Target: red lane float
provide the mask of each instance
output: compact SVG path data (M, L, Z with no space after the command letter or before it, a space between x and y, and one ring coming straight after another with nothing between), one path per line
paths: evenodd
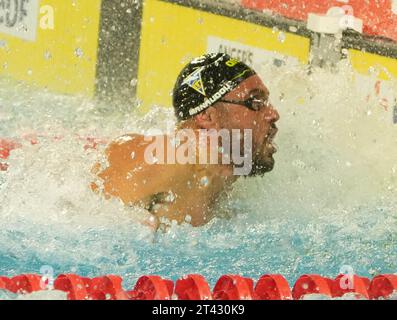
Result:
M181 278L177 280L175 288L175 293L179 300L212 300L211 290L209 285L203 276L194 274L192 274Z
M9 158L11 151L22 147L22 145L17 139L3 138L0 137L0 159L6 160ZM98 146L107 144L109 140L108 139L92 137L88 136L89 137L84 137L77 135L76 138L84 143L83 147L85 151L86 150L91 149L96 149ZM22 136L22 139L27 141L34 145L39 144L39 136L29 134L31 135L26 135ZM64 137L52 136L53 141L61 141Z
M10 279L6 277L0 277L0 290L7 290L7 284L9 283Z
M6 289L11 292L19 294L23 294L30 293L38 291L43 290L41 282L41 278L39 275L31 274L25 274L23 275L19 275L12 278L6 283Z
M214 288L213 293L213 300L252 300L256 298L254 291L254 284L252 279L243 277L238 275L223 275L217 282Z
M106 145L108 142L108 140L106 139L97 138L93 137L79 137L79 139L85 142L84 146L83 147L85 151L91 149L97 149L98 146L102 145Z
M10 156L10 152L15 149L20 148L22 145L17 142L10 139L0 138L0 159L6 160Z
M369 291L372 299L387 298L392 294L397 292L397 275L392 274L389 274L385 275L379 275L373 278L373 279L370 285Z
M9 165L6 163L1 161L2 160L6 160L9 158L11 151L20 147L22 145L10 139L8 139L0 138L0 167L0 171L5 171L8 169Z
M209 285L203 276L195 274L185 276L177 280L175 286L173 281L150 275L140 277L132 291L125 291L122 286L122 278L118 276L108 275L91 279L82 277L75 274L61 274L54 281L53 289L67 292L67 300L169 300L173 299L184 300L289 300L293 299L298 300L302 299L305 295L316 294L332 297L340 297L347 293L353 293L360 297L368 299L388 299L393 294L397 294L397 275L392 274L378 275L370 282L367 278L354 275L350 276L353 281L349 282L343 278L349 275L338 275L335 280L317 275L303 275L296 281L292 293L287 281L282 275L264 275L258 281L254 290L254 280L237 275L223 275L217 282L212 293ZM12 278L0 277L0 290L6 290L18 294L26 294L43 290L50 290L46 283L42 283L44 278L34 274L23 274ZM355 284L350 288L346 285Z
M159 276L143 276L139 278L133 290L127 293L131 300L171 300L174 289L174 285L173 281L164 279Z
M90 282L79 276L74 274L63 274L58 276L54 282L54 289L62 291L67 292L67 300L84 300L88 298L89 294L89 290Z
M89 288L89 295L92 300L119 300L124 298L129 299L122 288L122 278L118 276L112 275L107 275L107 276L92 278Z
M11 151L22 147L22 144L16 140L7 138L0 138L0 167L0 171L7 171L9 167L8 163L1 161L1 160L5 161L9 158ZM108 139L92 137L83 137L77 135L77 139L84 143L83 147L85 151L90 150L95 150L98 146L102 145L106 145L108 143ZM22 139L28 141L33 145L39 144L39 136L35 134L22 135ZM59 141L63 139L63 137L56 136L51 138L55 141Z
M342 275L337 276L331 285L331 289L333 297L341 297L348 293L353 293L358 297L356 298L361 298L370 299L369 288L370 284L370 280L368 278L362 277L355 275L346 275L340 274Z
M260 278L257 283L255 287L255 294L259 300L293 300L292 295L290 287L286 279L281 275L275 274L277 275L265 275Z
M330 297L332 297L332 294L330 286L333 280L317 275L302 275L296 282L293 288L292 295L295 300L300 300L303 296L311 294L318 294Z

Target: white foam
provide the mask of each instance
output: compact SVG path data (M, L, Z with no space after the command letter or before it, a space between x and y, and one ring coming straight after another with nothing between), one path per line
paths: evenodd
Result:
M2 290L0 290L0 299L3 300L67 300L67 293L62 291L55 290L51 290L39 291L27 294L15 294L8 291Z
M187 256L198 257L213 254L212 262L201 266L201 260L191 260L201 271L219 275L217 256L234 249L227 266L235 270L246 269L256 273L255 263L274 268L274 272L291 274L305 263L304 257L312 257L312 268L320 268L334 263L340 245L345 253L337 263L344 264L343 258L362 252L391 252L396 240L389 235L396 232L396 209L397 173L395 148L397 131L391 120L390 108L387 113L369 88L364 92L354 84L355 75L347 65L341 64L339 74L316 69L310 76L305 68L293 65L277 67L270 63L260 70L264 80L270 89L272 102L280 111L279 133L275 140L279 146L274 171L262 178L242 179L236 184L231 196L215 210L219 213L223 212L232 220L214 220L199 230L188 226L172 227L168 234L153 235L148 229L135 222L144 212L137 208L127 209L117 200L107 201L91 192L88 184L94 179L89 172L103 148L97 151L83 149L83 141L76 139L76 135L115 138L128 133L141 133L153 127L166 132L174 121L172 110L156 107L144 117L139 117L137 112L131 112L131 106L118 109L108 104L95 104L86 100L47 93L12 84L0 83L1 122L0 136L20 137L27 132L37 132L48 136L63 135L63 139L59 141L41 137L39 144L33 146L26 142L23 148L12 152L9 172L0 172L0 248L6 258L21 265L29 265L35 260L78 267L83 262L98 274L102 271L118 273L129 272L155 272L171 261L160 256L147 256L139 252L141 247L155 242L161 253L171 251L173 264ZM381 258L383 265L372 265L373 256L369 255L353 261L372 269L396 266L393 257ZM258 261L252 259L252 271L241 255L257 257L257 247L263 252ZM373 248L372 240L385 239L382 248ZM180 269L172 271L180 275L185 267L178 265ZM6 272L13 272L12 267L5 266ZM392 81L388 86L397 87Z

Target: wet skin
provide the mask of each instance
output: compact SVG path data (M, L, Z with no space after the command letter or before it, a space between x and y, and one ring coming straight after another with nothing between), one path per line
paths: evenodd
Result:
M106 198L115 197L119 199L126 205L140 205L151 211L144 223L156 229L165 226L163 217L170 221L174 220L178 223L187 222L195 226L200 226L205 224L213 218L214 214L212 209L220 195L230 189L238 177L233 174L233 164L226 165L220 164L150 164L145 159L145 151L152 142L141 135L131 134L114 141L108 147L106 151L108 166L103 168L97 163L92 170L98 177L99 182L92 183L91 187L95 192L102 193ZM269 91L259 77L255 75L245 80L235 89L222 99L229 101L244 101L253 96L266 102L257 112L240 105L219 102L193 118L179 124L176 129L193 129L198 140L198 129L216 130L227 129L252 129L253 156L252 161L253 168L250 176L262 175L272 170L274 165L273 155L277 150L271 142L277 132L275 124L279 119L279 114L268 101ZM163 135L162 138L169 142L171 138ZM163 152L167 154L167 146Z

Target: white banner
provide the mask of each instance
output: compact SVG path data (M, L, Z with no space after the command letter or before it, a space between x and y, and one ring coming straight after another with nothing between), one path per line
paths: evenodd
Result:
M2 33L30 41L35 41L36 37L39 8L39 0L0 0L0 33Z
M257 70L265 63L283 64L289 61L293 60L297 62L297 59L291 57L287 57L277 53L263 49L245 45L241 43L228 40L212 36L209 36L208 39L207 52L212 53L217 52L226 53L235 58L236 58Z

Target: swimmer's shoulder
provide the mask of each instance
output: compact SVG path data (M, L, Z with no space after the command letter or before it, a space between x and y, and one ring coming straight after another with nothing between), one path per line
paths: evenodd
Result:
M110 143L106 149L106 154L111 165L116 165L120 163L125 164L126 161L136 163L144 162L144 153L147 146L149 142L146 141L145 136L138 134L126 134L117 138Z
M136 173L148 174L151 176L156 176L157 174L162 177L169 179L176 175L180 176L186 168L186 166L180 166L166 163L166 161L161 162L161 161L153 163L153 157L146 159L148 155L153 156L153 142L156 147L156 141L161 143L166 140L166 136L145 136L137 134L128 134L117 138L112 142L109 145L106 150L106 153L109 163L113 167L117 167L127 169L135 168L138 167L139 169ZM163 157L155 151L156 156L160 158ZM158 152L166 152L166 148Z

